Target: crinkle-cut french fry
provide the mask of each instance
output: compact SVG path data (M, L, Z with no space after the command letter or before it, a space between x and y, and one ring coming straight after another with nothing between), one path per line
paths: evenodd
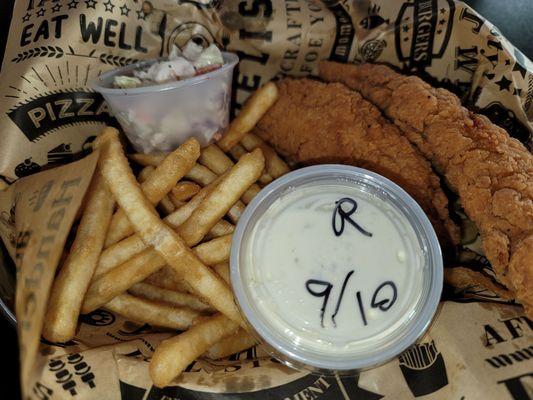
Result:
M224 151L228 151L234 146L241 141L242 137L251 130L268 110L276 101L279 95L277 87L273 82L269 82L254 92L247 100L237 116L230 124L228 130L218 143L219 147Z
M264 141L253 133L248 133L242 138L241 143L249 152L259 147L263 152L265 159L266 170L270 176L271 176L275 179L291 171L288 166L277 154L274 149L270 146Z
M216 360L227 357L234 354L242 352L257 344L257 340L242 328L234 334L223 339L211 347L205 354L205 356L211 359Z
M215 272L219 275L220 275L223 280L229 285L231 284L230 279L230 272L229 263L226 261L215 265L212 267Z
M141 183L141 188L148 201L154 205L160 202L166 195L186 173L188 173L195 164L200 155L200 146L198 142L195 138L190 138L175 150L167 155L151 174ZM105 248L132 234L134 231L126 216L122 210L118 209L113 216L110 224L105 243ZM164 207L168 206L167 213L174 211L174 207L172 203L163 201Z
M211 170L204 166L199 164L195 164L191 170L185 175L186 178L199 184L202 186L205 186L217 179L217 175Z
M193 250L203 263L207 265L215 265L229 260L231 244L232 242L232 233L200 244L193 248Z
M233 167L234 163L219 147L212 143L209 147L203 148L199 160L200 163L204 165L217 174L221 175L225 173ZM255 182L244 192L241 200L247 205L260 190L260 188ZM228 215L233 219L231 214Z
M128 154L128 158L132 160L138 164L144 166L150 166L157 167L169 153L148 154L138 153L134 153L132 154Z
M166 215L168 215L175 211L176 208L174 202L167 196L166 196L159 202L158 206L161 211Z
M98 262L98 258L102 250L106 233L111 219L114 205L114 200L98 167L88 190L85 208L73 244L67 257L53 284L49 300L43 328L43 337L53 342L66 342L74 337L83 298L89 286L93 274Z
M123 293L136 283L140 282L161 268L166 264L165 260L152 248L148 248L116 267L94 279L89 288L85 296L82 307L82 313L88 313L93 311L105 304L118 295Z
M187 181L181 181L183 182L178 182L176 186L171 190L171 194L175 200L185 202L183 201L188 201L198 193L202 189L199 185L195 183Z
M95 278L86 293L82 308L82 313L87 313L91 312L127 290L134 284L141 282L166 265L165 259L152 248L149 247L130 258L128 260ZM228 260L231 244L231 234L223 237L217 238L199 245L192 249L201 262L206 265L214 265Z
M236 144L229 152L235 161L238 161L243 155L248 153L248 151L240 144ZM260 176L258 180L262 185L266 185L273 181L273 178L265 171L264 170L261 176Z
M193 289L181 278L180 278L172 268L168 266L164 266L164 267L155 272L145 279L143 282L148 284L173 291L189 293L193 293Z
M139 297L149 300L167 303L174 306L185 307L201 312L213 312L214 310L212 307L202 301L196 296L189 293L179 292L162 288L146 283L141 282L134 285L128 289L128 292L133 295Z
M112 128L107 128L94 140L95 147L101 150L100 161L101 171L115 199L145 243L153 247L178 274L192 287L195 292L216 309L238 324L246 326L234 302L233 295L227 284L213 271L202 263L193 251L189 249L180 236L175 232L158 217L153 206L144 195L129 166L118 137L118 132ZM259 151L260 158L264 164L261 152Z
M178 227L178 232L187 244L193 245L200 242L209 231L229 210L238 200L247 189L258 179L264 167L264 158L260 149L257 149L252 152L244 156L224 175L222 179L200 205L196 208L188 219Z
M114 298L104 306L106 308L121 315L130 320L140 323L147 323L154 326L169 328L179 330L184 330L189 328L197 317L201 316L200 312L191 309L187 307L177 307L162 302L158 302L140 298L127 294L123 294Z
M209 240L222 236L233 233L234 232L235 226L229 222L221 218L209 232L206 236L204 240Z
M238 325L221 314L204 319L194 325L188 330L178 335L162 341L153 354L150 364L150 374L155 386L160 387L167 386L175 377L179 376L190 363L203 354L211 347L221 340L235 333L238 329Z

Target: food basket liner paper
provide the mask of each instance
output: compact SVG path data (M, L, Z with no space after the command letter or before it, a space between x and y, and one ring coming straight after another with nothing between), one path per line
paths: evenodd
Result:
M456 92L466 104L485 115L531 148L533 121L533 64L506 40L496 28L463 3L449 0L321 2L315 0L171 1L86 0L16 1L0 78L0 175L11 181L42 170L44 166L68 162L85 149L104 124L117 125L102 98L87 87L101 72L142 59L166 55L173 44L181 47L191 38L206 44L214 41L242 59L233 82L233 105L236 112L248 95L268 80L280 76L317 74L317 60L328 59L344 62L386 62ZM171 334L129 321L103 309L81 317L80 331L74 340L59 345L45 342L40 336L47 297L69 230L74 222L95 167L97 155L92 154L79 161L20 179L0 195L0 233L17 271L16 305L21 353L21 370L24 398L31 399L331 399L429 398L436 399L525 399L533 397L533 325L520 306L498 301L496 294L476 286L456 289L442 302L432 327L416 346L385 365L353 376L318 376L289 369L269 357L260 346L220 361L201 359L190 365L185 373L164 390L153 387L148 374L148 361L157 343ZM479 239L468 239L458 262L478 263L478 269L490 274L490 266L479 250Z

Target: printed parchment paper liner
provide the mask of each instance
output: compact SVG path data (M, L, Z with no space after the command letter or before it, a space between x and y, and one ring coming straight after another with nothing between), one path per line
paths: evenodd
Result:
M457 92L466 104L485 114L531 148L531 131L533 127L533 65L498 32L498 30L463 3L445 0L351 2L272 0L186 2L113 0L55 0L51 2L16 2L0 79L0 130L0 174L11 180L39 171L46 164L67 162L88 144L103 125L116 123L101 98L87 88L87 82L105 70L140 59L165 55L172 44L181 46L192 37L199 43L215 42L238 54L242 61L234 80L233 95L235 110L261 84L277 76L314 74L319 60L387 62ZM81 161L20 180L6 192L0 192L0 232L11 256L17 261L17 313L20 342L24 398L47 399L164 399L274 398L285 399L362 399L430 397L436 399L463 398L528 398L533 396L532 325L519 306L493 302L499 298L483 288L470 287L442 303L434 324L421 343L388 364L355 377L320 377L289 370L267 357L260 347L221 361L199 360L169 388L161 390L152 387L147 371L147 361L156 344L171 333L158 333L102 309L83 317L79 335L69 343L54 345L38 341L46 300L59 255L94 168L95 156L89 156ZM475 233L464 246L461 260L490 275L490 266L479 252ZM3 291L8 295L12 285L2 282Z

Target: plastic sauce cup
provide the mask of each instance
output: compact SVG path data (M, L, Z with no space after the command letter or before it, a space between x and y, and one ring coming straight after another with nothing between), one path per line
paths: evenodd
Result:
M91 83L91 87L102 94L109 106L111 111L121 125L136 151L149 153L173 150L190 137L196 137L202 146L209 144L217 133L221 133L228 126L231 94L232 72L239 60L235 54L223 52L224 65L213 71L187 79L148 86L128 89L113 88L114 77L118 75L132 75L133 70L143 67L148 67L160 59L144 61L133 64L104 73Z
M272 355L289 366L321 373L349 373L377 366L391 360L416 342L428 328L438 306L443 283L442 256L436 235L427 217L417 203L400 187L382 176L360 168L338 165L321 165L296 170L276 180L263 189L247 207L236 227L231 248L231 280L237 302L252 331Z

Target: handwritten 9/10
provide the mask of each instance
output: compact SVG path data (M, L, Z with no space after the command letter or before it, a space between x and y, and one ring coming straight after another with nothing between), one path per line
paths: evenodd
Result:
M356 222L352 219L352 215L356 212L358 205L355 199L345 197L336 201L332 219L332 226L334 234L338 237L342 235L347 223L356 229L361 234L368 237L373 237L373 234L363 228ZM385 281L376 288L372 296L370 304L370 308L376 308L384 312L388 311L396 301L397 297L397 287L393 281ZM316 279L308 279L305 284L307 290L312 296L324 298L320 311L321 326L324 327L324 316L333 286L330 282ZM347 284L355 271L351 270L345 277L331 319L335 328L337 325L335 319L341 306ZM368 325L365 308L362 297L361 291L357 291L355 295L361 319L364 325ZM343 209L343 204L348 204L352 207L348 210Z

